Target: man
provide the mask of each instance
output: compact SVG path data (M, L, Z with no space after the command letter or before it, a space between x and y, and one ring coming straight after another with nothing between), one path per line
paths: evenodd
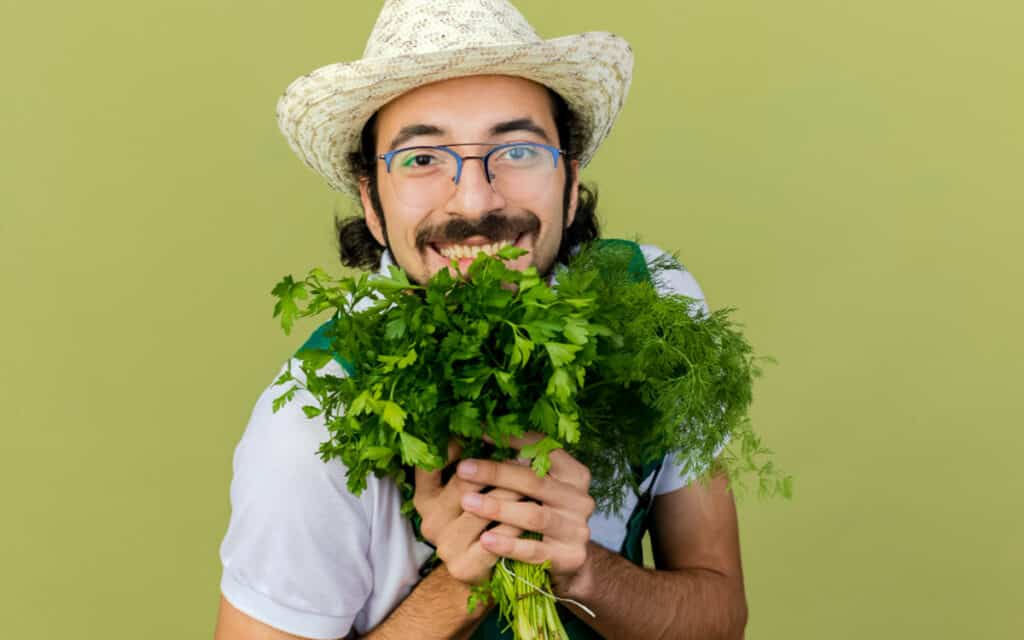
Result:
M348 492L340 462L322 463L314 452L328 434L322 423L304 418L296 401L274 414L269 404L283 389L269 387L260 398L235 454L231 521L221 549L224 570L217 638L445 638L500 637L493 610L465 611L470 586L484 580L500 556L532 562L550 561L555 594L588 606L595 618L568 602L571 637L642 638L740 638L747 621L735 508L722 476L707 486L688 486L672 454L640 485L645 496L632 496L619 514L597 513L589 493L589 470L563 450L551 454L552 470L543 480L515 462L462 461L451 479L417 470L415 504L422 517L422 543L399 511L401 499L392 481L370 477L366 491L358 497ZM386 3L361 61L324 67L296 81L280 100L278 121L296 152L336 188L358 197L365 215L338 224L342 260L346 265L383 268L396 263L421 283L456 259L463 270L478 249L491 253L509 243L530 251L511 265L548 274L580 242L598 237L594 195L579 183L579 173L610 129L628 90L632 61L628 45L614 35L594 33L542 42L523 17L504 0L391 0ZM629 545L630 527L649 496L654 496L649 522L657 570L644 568L619 553ZM690 297L704 298L692 276L680 268L662 285ZM443 563L424 577L420 573L434 546ZM518 538L523 530L543 532L543 541ZM642 247L647 260L661 253L656 247ZM529 433L516 446L534 441Z

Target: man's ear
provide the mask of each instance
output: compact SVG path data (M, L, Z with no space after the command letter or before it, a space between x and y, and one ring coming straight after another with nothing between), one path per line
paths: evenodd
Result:
M369 179L364 177L359 180L360 198L366 223L372 235L381 246L387 246L384 235L382 222L379 217L377 212L374 208L369 190Z
M574 220L579 201L579 164L578 160L572 160L570 164L571 169L570 173L572 182L570 189L570 198L566 218L566 227L571 226Z

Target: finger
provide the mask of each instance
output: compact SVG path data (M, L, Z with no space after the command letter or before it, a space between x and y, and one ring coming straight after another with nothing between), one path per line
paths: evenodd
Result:
M542 534L545 539L552 539L567 543L585 544L590 537L590 530L587 521L589 513L573 513L561 511L548 506L532 502L494 500L490 495L468 494L463 498L462 505L465 510L490 520L514 526L524 530Z
M548 453L551 465L548 473L562 481L584 489L589 489L591 476L588 468L562 448L560 448ZM520 449L538 442L547 436L539 432L529 431L518 437L510 438L510 446L516 449Z
M445 466L458 461L461 455L463 448L455 438L450 438L448 444L447 461Z
M443 469L439 469L434 471L426 471L416 465L414 476L417 495L417 500L430 500L434 498L441 492L442 484L442 475ZM448 441L446 468L452 463L458 461L462 448L456 440L453 438Z
M434 497L435 501L431 508L433 516L444 523L456 518L462 513L461 500L464 494L480 492L485 488L483 484L472 482L457 476L452 476L444 487Z
M493 524L492 520L473 513L464 511L460 500L458 507L458 514L452 516L446 521L441 534L453 540L456 547L463 548L477 539L482 531ZM489 498L498 502L514 502L524 498L521 494L503 489L496 489L487 494ZM477 493L471 493L465 495L482 495Z
M491 522L472 513L464 513L448 524L442 531L438 541L437 553L445 562L449 562L453 559L463 556L472 545L479 542L479 538ZM515 536L521 535L522 531L511 525L500 525L493 530L505 527L503 531L513 532Z
M458 468L458 476L465 480L498 488L509 489L559 509L567 509L571 511L583 511L590 497L584 488L568 484L550 476L538 477L532 469L514 464L475 459L461 461Z
M478 584L488 580L491 571L500 558L496 555L486 550L477 538L472 540L471 544L460 552L455 551L446 559L439 548L438 552L444 561L451 575L467 583ZM506 524L493 530L500 535L515 538L523 533L519 530Z
M441 529L464 513L461 501L464 495L481 493L487 489L484 485L467 481L454 475L440 493L435 495L432 502L427 510L428 515L424 515L426 528L432 532ZM493 489L487 494L498 500L519 500L523 498L522 494L505 489Z
M414 477L415 485L415 500L417 503L417 509L420 509L418 502L431 500L441 493L441 476L442 470L428 471L421 469L418 466L414 468L415 473Z
M578 571L586 559L586 545L568 545L548 540L540 540L502 535L494 530L481 534L480 542L483 549L495 555L509 558L532 564L540 564L550 560L552 573L564 574Z

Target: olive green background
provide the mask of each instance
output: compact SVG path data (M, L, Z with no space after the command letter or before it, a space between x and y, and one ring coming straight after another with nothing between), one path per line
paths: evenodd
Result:
M1024 126L1024 10L1019 2L863 1L698 2L531 0L518 5L546 37L602 28L625 35L636 49L636 77L625 112L584 178L599 184L607 236L640 238L678 252L716 307L735 306L758 350L779 358L757 388L754 419L779 464L796 476L796 498L739 505L752 639L891 638L1015 638L1024 636L1021 367ZM379 2L104 1L87 3L0 2L0 287L3 524L0 528L0 635L9 638L209 638L218 596L218 546L227 524L232 452L257 396L303 336L285 337L271 318L270 288L282 275L335 264L331 214L352 209L295 158L275 127L274 102L290 80L322 64L359 57Z

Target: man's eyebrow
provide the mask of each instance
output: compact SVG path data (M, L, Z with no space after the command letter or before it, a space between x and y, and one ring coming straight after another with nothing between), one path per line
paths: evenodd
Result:
M408 125L402 128L391 142L389 147L389 151L393 151L409 140L418 136L432 135L436 136L440 135L444 135L445 131L435 125L423 124Z
M494 125L490 131L490 135L494 136L512 132L523 131L533 133L543 138L545 142L551 142L547 132L530 118L527 117L503 122Z

